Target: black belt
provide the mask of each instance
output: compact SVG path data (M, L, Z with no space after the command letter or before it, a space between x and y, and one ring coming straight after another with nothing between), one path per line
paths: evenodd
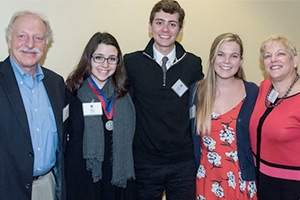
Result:
M33 180L35 180L40 179L38 178L46 175L52 171L53 167L52 166L51 170L44 174L36 176L33 176Z

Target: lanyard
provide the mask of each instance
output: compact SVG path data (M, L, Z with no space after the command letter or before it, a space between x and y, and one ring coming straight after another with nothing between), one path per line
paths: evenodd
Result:
M90 75L88 78L89 84L94 93L96 94L101 103L106 116L108 120L112 119L114 111L114 94L112 95L112 99L110 103L108 101L106 97L102 91L97 85L91 77Z

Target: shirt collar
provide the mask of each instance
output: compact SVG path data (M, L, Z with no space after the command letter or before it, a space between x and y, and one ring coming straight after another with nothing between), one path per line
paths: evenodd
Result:
M154 43L153 46L153 54L154 58L159 65L163 64L162 63L162 59L165 55L162 54L155 48ZM167 55L165 56L169 57L168 58L167 66L168 64L169 66L173 64L175 62L176 58L176 47L174 44L174 47L172 51Z
M21 68L15 61L12 56L10 56L10 60L13 70L16 75L16 73L20 76L18 77L23 77L29 75L25 73ZM37 65L35 77L38 82L43 81L41 80L45 77L44 76L43 72L39 63Z

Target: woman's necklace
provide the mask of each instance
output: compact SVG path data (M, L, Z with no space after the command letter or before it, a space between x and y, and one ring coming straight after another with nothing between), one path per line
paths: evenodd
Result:
M265 106L269 108L272 108L278 105L286 98L287 98L288 95L299 78L299 74L297 73L295 78L294 80L282 98L281 98L274 104L273 104L277 97L278 96L278 93L274 91L273 89L273 85L271 85L266 96L265 101ZM270 94L272 91L272 95L274 93L277 93L277 94L275 94L274 101L272 102L270 99ZM268 100L269 100L273 103L270 104L268 104Z

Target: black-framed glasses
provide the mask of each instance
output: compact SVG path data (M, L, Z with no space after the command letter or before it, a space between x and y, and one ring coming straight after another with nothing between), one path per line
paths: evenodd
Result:
M117 64L119 60L119 58L115 56L111 56L107 58L103 57L105 56L97 55L93 55L92 58L95 63L100 63L98 64L103 63L106 61L110 64Z

